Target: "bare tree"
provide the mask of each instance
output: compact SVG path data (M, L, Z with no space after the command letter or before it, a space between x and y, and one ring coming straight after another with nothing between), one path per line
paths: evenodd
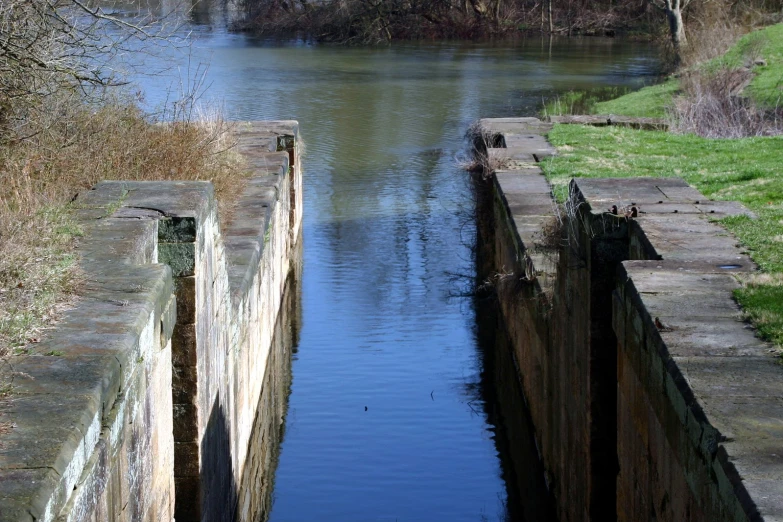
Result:
M3 0L0 4L0 139L7 139L16 130L28 118L30 110L56 94L70 93L80 95L96 93L105 87L121 83L112 67L112 60L131 47L131 41L159 37L149 32L151 19L142 17L131 21L117 17L81 0Z
M690 4L691 0L649 0L651 4L664 12L667 18L669 26L672 43L678 60L682 49L687 46L687 41L682 13L685 8Z

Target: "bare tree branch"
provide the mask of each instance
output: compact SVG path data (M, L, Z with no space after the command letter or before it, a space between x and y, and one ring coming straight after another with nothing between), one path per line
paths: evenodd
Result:
M145 47L139 43L152 39L168 41L168 35L163 32L164 24L150 16L142 15L131 21L107 14L99 7L93 7L84 0L1 0L0 5L0 140L5 139L11 134L24 135L24 130L18 127L32 111L55 93L86 96L100 95L108 87L125 84L113 68L131 51L136 52Z

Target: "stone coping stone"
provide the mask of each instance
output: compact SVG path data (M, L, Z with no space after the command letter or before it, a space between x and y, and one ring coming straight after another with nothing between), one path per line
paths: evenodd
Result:
M509 170L515 170L522 168L534 166L537 162L536 158L533 153L534 149L529 150L525 148L516 148L512 149L502 148L488 148L488 156L491 162L499 166L500 169Z
M735 202L709 200L696 189L680 178L630 177L632 178L578 178L571 181L572 194L580 204L585 204L590 211L595 213L606 212L613 204L623 209L635 205L640 211L640 215L651 214L716 214L716 218L734 215L747 215L754 218L752 213L739 203Z
M660 203L673 203L687 205L705 199L698 191L679 178L629 177L631 178L577 178L572 181L572 186L579 201L589 205L590 210L602 209L612 204L624 205L638 205L647 206Z
M680 178L663 178L637 177L633 178L577 178L570 182L570 196L580 211L594 217L611 218L610 207L618 206L617 220L631 223L630 232L645 249L647 258L687 261L709 261L728 270L754 269L755 265L738 247L736 239L724 229L710 220L728 215L750 215L743 205L735 203L724 205L720 213L706 212L701 207L708 201L703 195ZM637 218L626 218L625 214L634 205L638 212ZM658 208L661 212L650 212Z
M482 135L493 137L493 143L499 146L487 148L488 158L499 166L492 177L496 192L506 210L512 234L521 251L528 258L521 263L531 263L533 271L539 275L555 272L551 256L539 251L538 247L545 224L554 217L556 208L551 188L537 163L543 159L555 155L557 151L544 136L553 126L536 118L498 118L479 120ZM537 278L536 284L541 287L548 285L550 280Z
M522 155L531 154L536 162L540 161L545 158L556 155L556 150L548 141L545 137L538 134L503 134L505 148L500 151L507 151L511 154Z
M530 194L543 195L551 198L551 189L541 170L536 167L531 169L505 170L495 171L495 177L498 185L504 194Z
M85 226L85 233L89 235L91 241L82 241L79 246L80 263L84 266L90 266L90 276L88 283L96 278L102 278L104 274L117 274L117 264L128 265L148 264L154 261L157 232L157 221L149 219L116 219L109 217L95 219L90 215L87 219L79 219ZM78 212L77 220L82 217L82 211Z
M737 240L724 229L718 225L709 221L700 215L682 215L677 217L669 216L642 217L635 221L632 231L649 250L648 257L683 261L708 262L727 271L741 271L754 270L756 266L745 253L738 248Z
M262 157L256 153L250 156L248 152L242 152L250 169L257 175L284 175L287 171L289 158L285 152L273 152L265 153Z
M224 231L232 306L237 306L247 293L258 269L258 265L264 250L274 207L280 199L281 182L293 166L292 160L298 152L292 155L285 147L292 145L285 139L292 138L294 147L299 147L299 127L297 121L276 121L274 122L243 122L237 127L238 149L244 156L253 172L252 176L237 203L233 219ZM275 147L274 151L264 150L253 147L253 143L260 135L274 140Z
M756 337L752 328L742 320L741 311L730 295L739 285L733 276L709 265L654 261L625 261L619 272L626 292L634 293L648 332L658 339L659 354L692 419L701 419L701 433L716 433L714 447L702 448L705 457L711 462L719 480L723 477L729 484L730 494L736 495L751 520L757 509L763 520L783 520L783 369L771 346Z
M549 132L553 128L553 123L544 122L537 118L533 117L519 117L517 118L488 118L479 120L479 125L483 132L491 135L500 134L538 134L543 135Z

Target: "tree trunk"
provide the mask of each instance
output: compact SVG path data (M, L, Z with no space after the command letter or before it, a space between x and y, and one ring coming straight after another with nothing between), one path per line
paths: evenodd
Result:
M667 16L669 24L672 41L675 51L679 54L682 48L687 47L687 40L685 32L681 9L678 8L667 10Z
M552 1L554 0L547 0L548 15L549 29L549 33L552 34L554 30L552 12Z
M689 4L691 0L647 0L654 6L663 11L667 18L669 26L671 39L675 54L675 66L681 61L682 51L687 46L687 42L683 19L682 12Z

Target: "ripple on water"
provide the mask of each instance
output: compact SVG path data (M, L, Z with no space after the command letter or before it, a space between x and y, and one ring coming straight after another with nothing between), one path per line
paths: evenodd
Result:
M531 500L516 498L516 486L506 481L510 469L535 469L522 463L508 464L509 453L497 450L507 427L494 424L499 406L488 390L483 351L476 334L475 303L461 293L475 276L472 253L473 231L471 193L465 174L455 167L453 158L462 148L463 131L475 118L530 114L542 98L560 90L610 85L636 85L655 70L652 50L640 44L605 40L527 41L511 45L436 43L367 48L267 45L241 37L211 36L202 29L194 61L211 53L211 65L206 80L213 95L221 98L228 116L238 119L299 119L308 150L304 161L305 205L301 332L292 367L293 379L283 442L275 482L272 522L462 521L505 520L512 504ZM162 79L144 80L151 104L166 97Z

